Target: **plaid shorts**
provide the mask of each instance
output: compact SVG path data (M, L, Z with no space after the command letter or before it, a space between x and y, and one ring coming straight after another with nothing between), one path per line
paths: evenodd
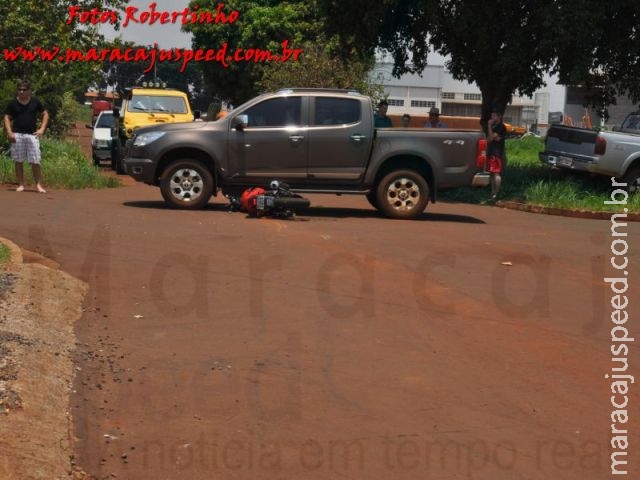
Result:
M15 133L16 141L10 144L10 151L12 160L22 163L26 160L31 164L40 164L41 158L40 145L39 138L32 134Z

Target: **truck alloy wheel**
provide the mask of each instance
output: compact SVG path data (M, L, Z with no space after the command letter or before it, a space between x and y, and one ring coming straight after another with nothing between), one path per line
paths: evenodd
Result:
M377 201L378 207L384 215L391 218L406 219L410 219L418 217L424 210L428 202L429 188L426 181L421 175L414 171L410 170L399 170L388 174L379 182L377 189Z
M164 199L170 204L175 207L185 209L198 209L204 207L208 202L213 192L213 179L211 174L207 168L198 161L188 160L182 160L172 164L166 169L161 178L160 183L161 192Z

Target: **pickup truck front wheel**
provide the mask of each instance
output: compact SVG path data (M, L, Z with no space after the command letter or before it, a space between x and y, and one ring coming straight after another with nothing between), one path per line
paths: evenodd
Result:
M170 165L164 172L160 180L160 187L162 195L165 201L174 207L182 209L198 209L202 208L207 204L213 193L213 178L209 170L199 162L191 160L180 160Z
M429 189L427 182L421 175L414 171L410 170L398 170L388 174L379 182L376 192L377 208L387 217L399 219L412 219L418 217L424 210L428 203Z

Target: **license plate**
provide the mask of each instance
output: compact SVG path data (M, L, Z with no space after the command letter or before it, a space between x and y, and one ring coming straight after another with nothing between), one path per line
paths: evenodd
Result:
M573 159L569 157L561 156L560 155L557 159L557 163L558 165L570 167L573 163Z

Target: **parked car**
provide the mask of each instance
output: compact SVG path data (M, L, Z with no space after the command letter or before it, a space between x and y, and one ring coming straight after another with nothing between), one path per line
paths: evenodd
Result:
M540 161L555 168L566 169L618 178L623 183L627 184L627 190L631 193L640 192L640 112L629 114L620 126L611 131L602 130L598 131L556 124L552 125L547 133L545 141L545 150L539 154Z
M189 209L202 208L219 189L226 194L236 194L251 186L267 187L273 179L282 180L298 193L362 194L385 215L392 218L413 219L421 215L429 200L435 201L438 190L472 185L478 177L478 157L485 154L486 141L480 130L446 129L412 130L374 127L372 99L356 92L321 89L287 89L260 96L231 111L226 117L217 121L160 125L136 130L127 143L124 162L126 172L136 180L159 187L166 202L175 207Z
M101 161L111 160L112 156L112 148L113 138L115 134L115 121L112 109L100 112L94 125L86 125L93 130L91 143L92 149L92 157L94 165L100 165Z

